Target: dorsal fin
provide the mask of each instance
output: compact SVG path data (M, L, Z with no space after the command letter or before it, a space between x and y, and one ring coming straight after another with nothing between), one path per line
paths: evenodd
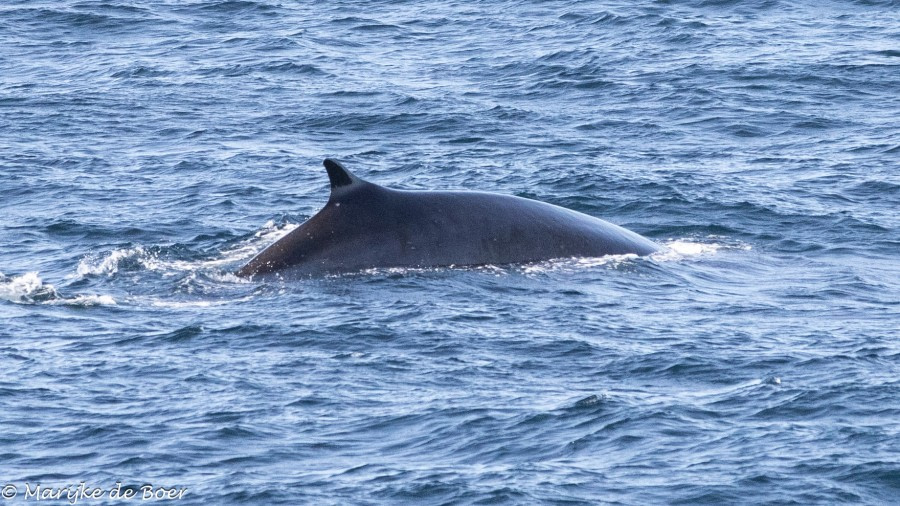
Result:
M332 159L325 159L323 163L327 171L329 177L332 194L337 189L358 184L364 181L355 176L345 168L338 162Z

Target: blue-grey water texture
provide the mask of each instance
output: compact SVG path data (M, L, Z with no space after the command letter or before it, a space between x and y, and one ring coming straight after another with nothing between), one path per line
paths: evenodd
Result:
M895 2L808 0L644 2L507 1L335 2L171 0L3 1L0 8L0 483L16 504L37 501L25 488L99 487L107 494L79 504L121 503L107 493L117 482L139 494L142 486L188 489L177 504L735 504L900 503L900 5ZM230 272L315 213L329 196L323 158L334 157L365 178L395 188L484 190L547 201L621 224L666 246L654 256L556 260L528 265L379 270L294 281L247 282Z

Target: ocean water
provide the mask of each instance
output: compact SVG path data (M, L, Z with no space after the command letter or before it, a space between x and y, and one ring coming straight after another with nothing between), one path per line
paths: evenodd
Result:
M79 1L3 0L0 9L0 482L7 504L37 502L36 486L65 497L83 483L104 493L78 504L137 502L143 489L184 491L174 504L736 504L898 504L900 495L900 5L892 1L441 2ZM312 215L327 201L328 183L321 161L330 155L368 180L397 188L482 190L539 199L613 221L667 247L647 258L564 259L526 265L374 271L288 282L247 282L230 272ZM112 496L117 486L137 494L130 499Z

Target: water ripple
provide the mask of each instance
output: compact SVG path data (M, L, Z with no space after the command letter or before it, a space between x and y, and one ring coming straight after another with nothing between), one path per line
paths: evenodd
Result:
M5 483L69 484L189 487L183 503L340 504L393 502L490 503L890 503L898 494L897 318L900 307L897 153L900 114L896 2L862 0L837 4L703 0L592 5L575 2L301 4L260 0L139 3L115 0L16 2L0 5L0 348L6 376L0 378L0 439ZM614 221L665 246L652 256L560 259L532 264L424 269L380 269L295 282L248 282L231 272L322 208L329 190L321 159L339 157L368 179L398 188L487 190L546 201Z

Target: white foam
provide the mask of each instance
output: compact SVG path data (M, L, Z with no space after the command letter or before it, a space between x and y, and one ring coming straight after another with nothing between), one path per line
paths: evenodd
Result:
M0 300L7 300L12 302L28 304L35 303L58 305L95 306L100 305L116 305L116 301L111 296L105 295L79 295L69 298L61 297L53 285L44 283L37 271L32 271L9 279L0 272Z
M101 275L112 276L118 272L120 262L125 259L137 256L147 256L146 250L139 246L134 248L122 249L113 250L105 256L99 259L89 255L81 260L76 269L76 277L83 277L90 275Z
M583 257L555 259L524 264L495 265L491 264L460 266L456 265L425 267L379 267L364 269L351 274L370 275L413 275L448 270L456 270L471 271L502 276L518 273L529 275L548 272L573 270L601 266L610 266L614 267L633 261L641 257L635 254L625 254L623 255L609 255L601 257ZM335 274L328 277L341 277L345 274Z
M266 247L280 239L298 227L300 225L293 223L285 224L279 227L271 220L264 224L262 228L254 234L254 238L250 240L246 241L231 249L223 251L223 258L215 261L215 264L222 264L254 256Z
M202 270L212 270L247 259L257 254L266 246L276 241L299 226L298 224L286 224L280 227L269 221L249 239L230 249L222 251L216 258L200 260L167 260L141 246L113 250L100 257L89 255L82 259L77 266L75 274L69 277L82 278L86 276L113 276L117 273L124 260L133 260L144 269L163 273L164 276L174 276L184 272L194 272ZM217 275L213 272L214 279L224 282L246 282L246 280L234 276L229 273Z
M230 264L249 259L257 254L270 244L275 242L297 228L300 224L286 224L280 227L275 225L274 221L268 221L263 228L255 233L252 239L247 240L230 249L222 251L219 257L211 259L190 261L183 261L177 260L165 261L158 258L140 259L142 265L151 270L172 270L186 272L215 269ZM247 280L239 278L230 273L225 273L211 276L218 281L227 282L247 282Z
M243 278L236 275L232 272L211 272L206 275L214 281L222 283L250 283L250 280L247 278Z
M97 306L107 306L118 305L114 298L108 295L76 295L75 297L69 298L57 299L47 302L48 304L61 305L82 306L86 307Z
M622 255L608 255L600 257L581 257L551 260L522 265L521 271L526 274L533 274L549 272L591 268L604 266L614 268L634 262L640 258L637 254L626 254ZM728 245L717 242L700 242L678 239L664 243L661 251L648 255L650 259L657 262L678 261L690 258L714 255L722 249L738 249L747 250L751 249L749 245ZM709 239L717 239L712 235Z
M705 254L714 254L723 246L719 244L708 244L683 241L674 241L667 244L667 247L678 254L685 256L693 256Z
M663 243L665 249L650 255L651 259L658 262L673 261L683 260L689 258L709 256L713 255L724 249L736 249L749 250L752 248L748 245L727 245L723 243L713 242L700 242L678 239ZM709 239L716 239L713 236Z
M616 268L621 265L633 262L641 257L635 254L624 254L622 255L608 255L600 257L579 257L559 259L555 259L527 264L521 266L521 270L524 274L529 275L552 272L565 272L575 270L580 270L603 266Z
M331 277L338 278L346 276L362 275L366 276L381 275L409 275L422 274L436 271L438 269L434 267L372 267L354 272L330 274L326 277ZM448 267L453 269L453 266Z
M0 274L0 299L16 302L31 302L35 296L46 294L55 294L55 288L51 285L45 285L39 276L37 271L32 271L21 275L10 278Z

